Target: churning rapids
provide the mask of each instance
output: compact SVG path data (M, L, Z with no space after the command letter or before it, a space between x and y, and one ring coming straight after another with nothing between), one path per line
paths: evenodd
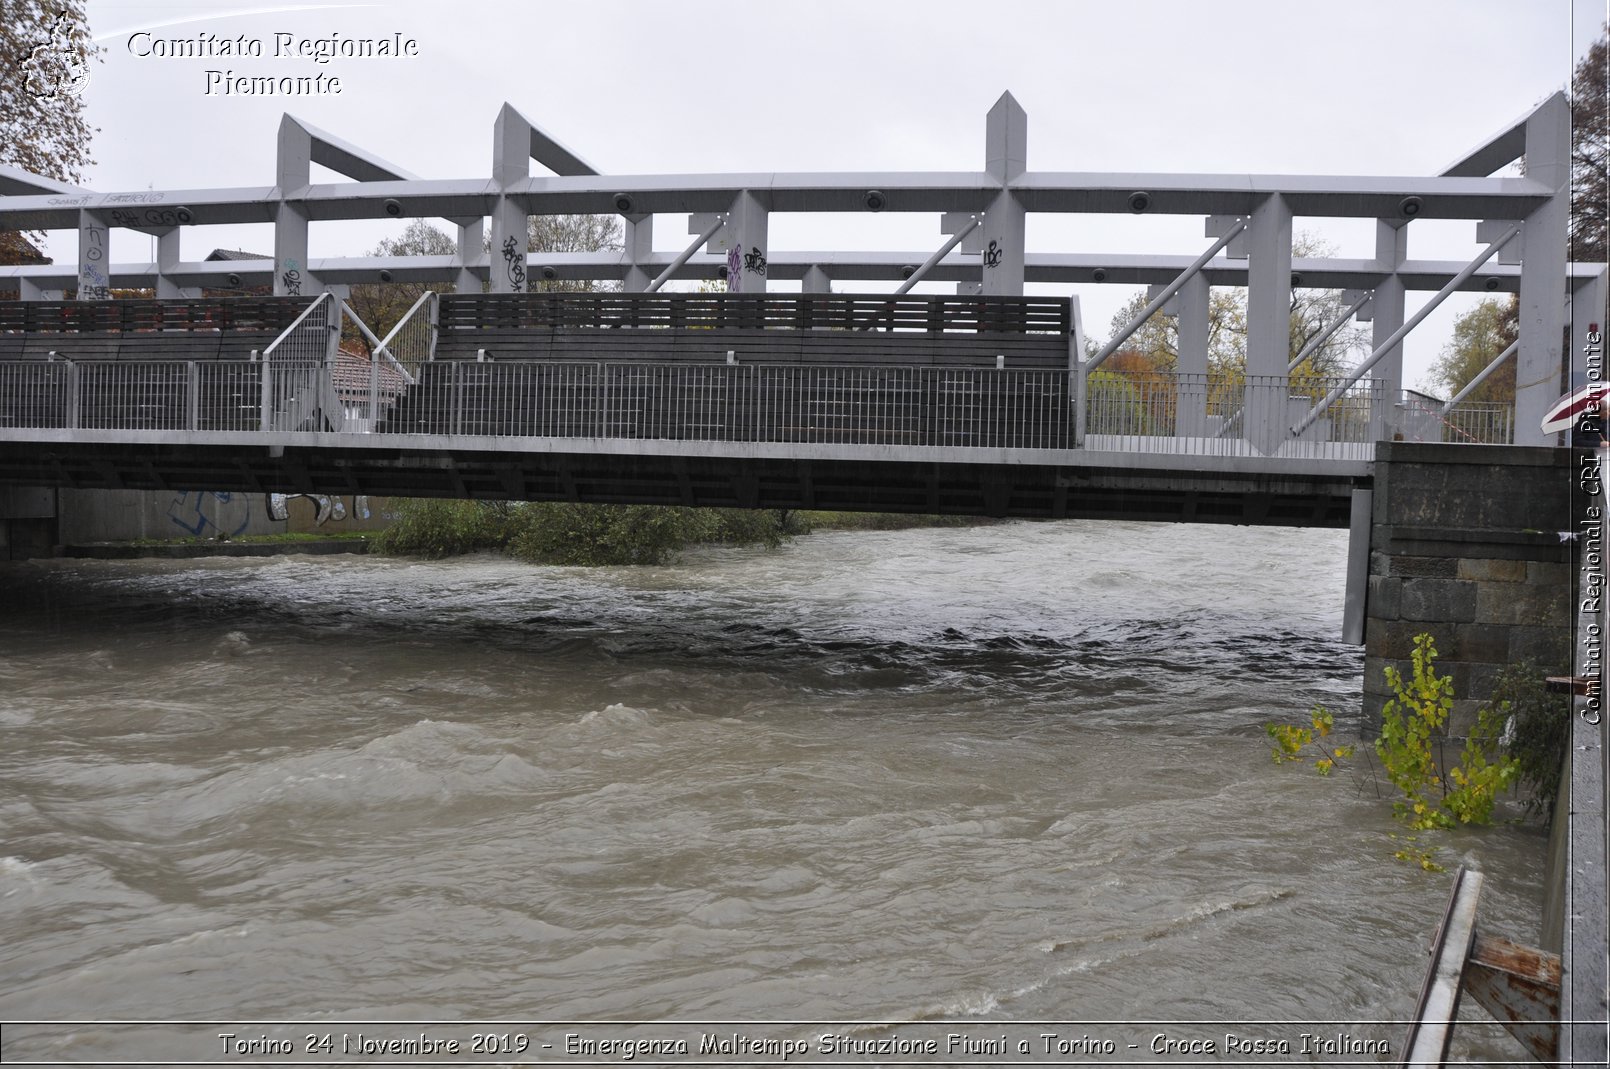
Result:
M1339 641L1346 532L1067 522L806 536L778 549L701 549L664 569L556 569L487 556L428 563L354 556L153 562L44 561L0 567L0 1020L404 1021L408 1020L857 1022L866 1036L943 1019L998 1035L1009 1021L1297 1022L1261 1028L1290 1038L1331 1021L1396 1043L1452 879L1392 859L1395 825L1366 768L1321 779L1308 767L1273 765L1262 726L1329 703L1354 731L1363 655ZM1534 824L1436 837L1440 861L1484 868L1483 926L1530 943L1537 939L1546 837ZM11 1034L5 1058L173 1057L164 1032L82 1023ZM1521 1049L1489 1025L1465 1030L1455 1053L1519 1059ZM1219 1025L1146 1029L1217 1036Z

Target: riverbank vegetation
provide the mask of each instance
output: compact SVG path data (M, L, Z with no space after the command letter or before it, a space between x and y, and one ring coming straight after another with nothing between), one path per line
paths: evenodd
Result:
M1570 701L1546 690L1544 670L1532 661L1511 665L1501 671L1486 702L1480 707L1454 760L1448 750L1459 740L1448 733L1448 721L1453 708L1453 679L1435 672L1436 648L1431 634L1416 635L1408 677L1389 665L1384 672L1393 697L1384 706L1379 737L1363 752L1371 778L1379 788L1374 761L1395 790L1394 815L1414 832L1448 830L1463 825L1491 824L1497 799L1506 791L1525 790L1525 812L1552 818L1560 785ZM1266 724L1276 763L1299 762L1314 754L1316 770L1326 776L1354 751L1325 742L1335 722L1331 713L1319 706L1312 712L1311 725ZM1407 846L1393 856L1439 872L1431 851L1410 835Z
M665 564L683 548L697 544L758 545L774 546L791 537L823 529L895 530L921 526L962 526L990 522L972 517L790 510L756 510L543 502L528 503L406 499L395 502L397 519L373 538L374 550L386 554L438 558L480 551L502 551L534 563L577 566Z

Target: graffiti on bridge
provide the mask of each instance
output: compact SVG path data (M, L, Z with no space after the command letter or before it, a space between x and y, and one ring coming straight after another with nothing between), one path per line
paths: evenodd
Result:
M189 535L196 537L231 537L241 535L250 523L250 502L246 496L227 492L187 491L176 496L169 504L167 514L171 522Z
M267 510L270 518L277 521L286 521L289 517L289 501L294 498L304 498L314 505L315 511L315 525L322 526L332 519L338 522L345 521L349 515L348 505L338 496L307 494L291 494L272 493L267 495ZM372 514L367 495L357 495L352 498L351 516L360 520L369 520Z

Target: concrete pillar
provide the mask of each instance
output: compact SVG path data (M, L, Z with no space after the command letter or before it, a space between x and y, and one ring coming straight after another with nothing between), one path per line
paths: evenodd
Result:
M622 217L624 254L628 265L622 286L625 292L636 293L644 292L655 275L645 265L650 261L653 251L653 215L638 213Z
M164 299L197 297L201 294L198 288L181 286L169 277L180 263L181 228L174 227L157 234L157 267L158 273L156 296Z
M1179 290L1173 301L1177 315L1178 350L1177 370L1181 377L1178 388L1176 434L1183 437L1207 436L1207 391L1210 287L1205 277L1198 272Z
M485 219L477 219L472 222L458 224L455 289L459 293L481 293L483 284L481 280L471 267L480 262L485 253L483 246L485 231Z
M1002 187L987 207L980 237L982 247L981 292L987 295L1022 296L1024 289L1024 249L1026 230L1024 209L1008 185L1026 170L1026 113L1010 93L1003 93L988 114L986 121L986 172Z
M1285 382L1290 347L1291 255L1292 212L1280 194L1270 194L1251 214L1248 231L1246 391L1244 405L1244 436L1260 452L1272 453L1289 434Z
M506 195L507 189L528 178L531 147L531 127L515 109L505 103L494 123L493 181L505 195L500 195L492 214L490 262L491 293L527 292L528 218L524 209Z
M275 210L274 291L275 295L304 296L317 292L319 285L308 270L308 219L304 210L289 199L302 193L310 183L312 138L310 134L288 115L284 115L278 132L276 190L279 200Z
M1374 293L1371 303L1373 311L1372 351L1390 338L1404 324L1406 287L1398 273L1407 256L1406 221L1376 220L1376 267L1385 274ZM1375 416L1381 437L1391 441L1398 429L1399 402L1402 385L1402 344L1385 353L1371 371L1371 378L1381 384Z
M1351 492L1349 537L1343 613L1342 642L1361 646L1365 640L1365 625L1369 579L1372 525L1373 491L1366 489L1355 489Z
M105 300L111 298L109 273L110 255L109 242L110 230L105 218L98 213L82 209L79 213L78 268L77 295L79 300Z
M732 203L727 224L712 240L711 247L727 253L729 270L728 282L729 292L763 293L767 290L768 208L756 193L745 189L737 195Z
M830 279L822 265L813 264L806 270L802 284L802 292L811 293L830 294L832 291Z
M1526 123L1525 156L1527 178L1555 191L1548 202L1528 215L1522 235L1524 260L1519 293L1519 337L1514 442L1518 445L1554 445L1559 435L1542 433L1541 422L1548 409L1564 390L1563 353L1565 271L1570 192L1570 109L1563 95L1558 93L1535 111Z

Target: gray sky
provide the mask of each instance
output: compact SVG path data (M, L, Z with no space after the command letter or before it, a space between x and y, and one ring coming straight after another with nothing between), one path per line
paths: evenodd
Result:
M1285 0L1109 2L872 3L439 2L280 5L209 0L89 0L90 29L106 49L85 93L96 161L85 183L102 191L272 185L278 116L285 110L426 178L487 177L494 115L506 100L606 174L750 171L981 170L985 113L1009 89L1027 111L1029 168L1074 171L1432 175L1569 82L1570 70L1606 20L1606 0L1358 0L1342 6ZM1207 246L1198 218L1029 217L1029 251L1198 252ZM936 216L773 216L772 249L933 249L942 241ZM417 57L312 60L271 55L276 35L414 38ZM207 94L206 70L252 75L337 75L342 93L291 98ZM137 57L129 47L138 29L162 38L247 35L265 41L264 57ZM1410 227L1410 257L1467 258L1477 253L1473 225L1420 220ZM400 223L315 224L311 255L362 254ZM195 260L216 246L272 251L269 227L187 228L183 257ZM1131 286L1035 287L1081 297L1088 332L1103 338ZM1433 317L1407 341L1406 381L1414 385L1448 336L1453 312ZM1349 256L1373 255L1370 225L1298 222ZM656 248L679 249L686 243L684 216L656 218ZM116 231L113 259L148 259L148 238ZM70 235L56 233L49 251L71 261Z

